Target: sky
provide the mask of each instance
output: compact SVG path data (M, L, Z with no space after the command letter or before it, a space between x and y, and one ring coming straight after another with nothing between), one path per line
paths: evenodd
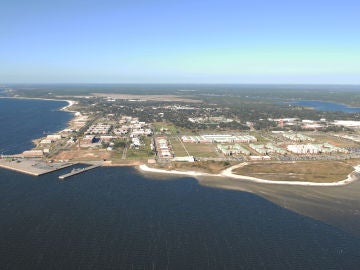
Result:
M85 0L2 0L0 11L0 83L245 83L360 84L360 0L253 0L176 0Z

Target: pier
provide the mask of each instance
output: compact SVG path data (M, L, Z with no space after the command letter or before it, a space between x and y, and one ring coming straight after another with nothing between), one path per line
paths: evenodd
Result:
M95 165L92 165L88 167L79 169L74 169L69 173L59 176L59 179L63 180L69 177L85 172L96 168L102 166L98 164Z
M63 169L67 167L77 164L72 162L60 163L61 162L53 163L49 163L41 160L35 159L30 159L16 158L18 159L12 158L14 159L0 159L0 168L2 168L22 173L34 176L38 176L53 172L59 170Z

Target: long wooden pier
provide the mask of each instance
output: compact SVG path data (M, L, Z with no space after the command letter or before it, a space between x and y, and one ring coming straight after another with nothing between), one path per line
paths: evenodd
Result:
M59 179L64 180L66 178L82 173L96 168L102 166L98 164L97 165L93 165L85 168L74 169L69 173L59 176Z

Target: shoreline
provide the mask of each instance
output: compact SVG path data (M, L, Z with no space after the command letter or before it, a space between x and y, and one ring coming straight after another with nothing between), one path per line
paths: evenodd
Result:
M61 101L66 102L69 104L59 109L59 111L64 111L72 113L79 113L78 111L70 110L68 109L71 107L76 104L77 104L77 102L73 100L63 99L55 99L43 98L39 98L21 97L2 97L1 95L0 99L19 99L32 100L36 100L53 101Z
M72 113L79 113L78 111L70 110L68 109L71 107L76 104L77 104L77 102L73 100L65 99L55 99L43 98L39 98L21 97L0 97L0 99L19 99L32 100L36 100L53 101L61 101L66 102L69 104L59 109L59 111L64 111Z
M63 101L68 102L68 105L60 109L62 111L64 111L74 113L79 113L78 111L70 110L68 109L71 107L76 104L77 104L77 102L72 100L60 100L58 101ZM56 101L55 99L54 101Z
M220 174L214 174L202 172L194 171L184 171L172 170L168 170L153 168L149 167L145 164L143 164L136 167L141 171L145 172L158 173L175 175L179 175L198 176L223 176Z
M65 110L69 107L70 107L75 104L76 104L76 101L71 100L59 99L41 98L22 97L7 97L1 96L0 99L20 99L33 100L37 100L54 101L61 101L68 102L69 104L59 110ZM75 112L77 111L72 111ZM71 110L70 112L72 112Z
M320 183L318 182L293 181L279 181L269 180L247 176L234 174L232 170L248 164L246 163L240 163L224 170L218 174L202 173L204 172L187 171L167 170L148 167L145 163L137 167L137 169L143 172L158 173L162 174L179 175L186 175L194 177L201 176L222 177L235 179L264 184L286 185L299 186L310 186L327 187L331 187L342 186L347 185L358 180L359 178L354 176L353 173L360 173L360 165L354 167L354 171L348 175L346 179L335 182Z
M360 107L355 107L352 105L339 102L333 101L314 100L305 100L302 99L293 101L287 102L284 103L292 103L298 105L300 105L295 103L303 101L317 102L328 103L333 103L343 105L343 106L348 108L349 109L360 109ZM309 107L312 108L315 110L316 110L315 107Z
M71 121L72 121L76 118L76 114L81 112L70 110L68 109L71 107L75 104L77 104L77 102L72 100L58 99L40 98L20 97L0 97L0 99L16 99L35 100L54 101L60 101L67 102L68 104L58 110L61 111L68 112L73 114L73 116L68 122L67 120L66 126L65 128L57 131L52 132L54 133L60 133L67 129L71 128ZM37 145L33 142L40 139L43 137L38 137L40 138L35 138L31 140L32 144L36 146ZM34 147L33 147L30 149L28 150L34 149ZM27 151L26 149L23 151Z
M329 182L321 183L317 182L295 181L282 181L270 180L248 176L234 174L232 171L237 168L247 165L246 162L235 165L223 170L217 174L195 171L187 171L169 170L154 168L148 166L139 162L134 162L131 164L120 164L104 164L103 167L134 167L140 171L144 172L164 174L173 175L184 175L192 177L199 177L203 176L210 177L222 177L246 181L257 183L266 184L284 185L301 186L320 186L327 187L342 186L347 185L359 179L358 177L354 176L354 173L360 173L360 165L354 167L355 170L348 175L346 179L335 182ZM78 102L71 100L58 99L40 98L18 97L0 97L0 98L5 99L25 99L34 100L57 101L63 101L69 103L59 110L62 111L73 113L72 119L68 121L66 129L71 128L71 122L76 118L76 114L81 112L68 109ZM53 133L60 133L65 129L57 131ZM37 138L33 140L37 140L41 138Z

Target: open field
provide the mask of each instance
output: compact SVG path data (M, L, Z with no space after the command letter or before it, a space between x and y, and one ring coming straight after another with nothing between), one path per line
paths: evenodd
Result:
M184 128L176 126L173 123L169 122L156 122L152 124L156 133L161 132L161 130L162 128L167 129L167 133L170 134L175 135L179 133L184 134L191 134L191 130L189 129Z
M104 162L103 166L107 167L118 166L138 166L143 164L147 162L147 160L146 159L142 160L142 159L135 160L131 159L132 160L128 160L116 159L118 160L113 160L106 162Z
M144 144L145 145L143 145L137 149L129 147L127 151L126 158L129 159L146 159L151 158L155 156L155 153L151 150L150 146L151 138L149 137L143 137L142 139Z
M191 156L200 157L219 157L219 155L216 151L216 144L212 144L192 143L184 143L185 146L187 150Z
M346 179L347 175L351 173L354 169L350 163L345 161L301 161L297 162L266 162L252 163L232 171L236 174L264 179L282 181L296 181L319 182L321 183L326 182L335 182Z
M177 137L171 137L173 138L168 138L169 142L171 143L172 149L174 153L175 157L179 157L186 156L188 155L184 148L182 144Z
M53 157L53 159L58 160L98 160L109 159L110 157L110 152L107 151L103 149L81 149L79 150L73 150L63 151L57 155Z
M186 162L172 162L168 164L157 164L153 167L167 170L188 171L192 171L216 174L220 173L223 170L233 165L234 165L234 163L225 161L223 162L211 161L197 161L192 163Z
M129 159L143 159L152 158L154 157L154 153L150 150L149 146L145 147L141 147L138 149L132 149L130 148L128 149L126 158Z
M165 133L173 134L173 135L177 134L178 128L174 124L167 122L156 122L152 124L156 133L159 132L161 132L162 129L165 129L166 131Z
M320 143L324 143L326 142L338 147L359 147L360 144L353 141L343 139L334 137L334 136L323 134L320 135L312 136L316 141Z
M195 103L199 103L203 101L196 99L192 99L175 95L144 95L124 94L103 93L93 93L94 96L101 97L109 97L117 99L132 100L156 101L180 102Z

